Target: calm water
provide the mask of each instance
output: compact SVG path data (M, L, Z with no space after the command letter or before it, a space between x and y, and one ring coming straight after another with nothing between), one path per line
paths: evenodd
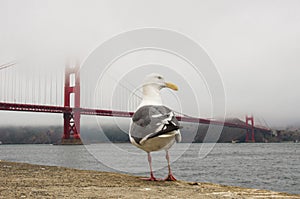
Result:
M178 144L174 146L170 152L173 172L176 177L181 180L207 182L218 183L222 184L273 190L300 194L300 143L262 144L258 143L252 144L246 144L216 144L210 152L212 145L208 144ZM9 161L22 162L37 164L62 166L82 169L120 172L138 175L148 175L148 166L146 153L143 152L130 144L95 144L97 145L73 146L33 145L0 145L0 159ZM157 152L153 154L153 164L156 176L162 178L167 175L166 161L164 152ZM209 152L205 157L206 152Z

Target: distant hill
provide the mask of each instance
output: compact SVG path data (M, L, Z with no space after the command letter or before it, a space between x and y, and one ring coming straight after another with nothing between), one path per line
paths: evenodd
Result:
M0 127L0 141L4 144L45 144L56 143L61 140L61 137L62 127L55 126L45 127L37 127L27 126L23 127L15 126L7 126L5 127Z
M63 130L63 126L26 126L22 127L18 126L7 126L5 127L0 127L0 141L4 144L53 144L60 143ZM180 126L184 126L181 130L182 138L182 142L193 142L200 143L205 141L208 142L231 142L233 139L244 143L246 135L246 130L237 128L227 127L223 128L220 135L218 135L217 131L219 127L211 125L210 128L210 135L207 134L209 126L207 125L182 122ZM91 143L114 142L129 142L128 133L128 125L122 126L122 129L114 125L105 124L107 125L101 125L102 129L95 126L81 126L81 137L84 144ZM268 134L257 131L255 134L255 142L270 142L293 141L300 140L300 130L293 131L287 130L276 130ZM244 122L236 118L230 118L225 121L238 124L244 124Z

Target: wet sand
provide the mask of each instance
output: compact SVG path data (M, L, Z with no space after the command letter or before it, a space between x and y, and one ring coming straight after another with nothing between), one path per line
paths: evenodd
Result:
M141 180L140 177L116 173L93 171L80 170L53 166L46 166L0 161L0 198L210 198L214 199L219 198L300 198L300 195L295 195L264 190L252 189L214 184L209 183L180 181L172 182L160 181L152 182Z

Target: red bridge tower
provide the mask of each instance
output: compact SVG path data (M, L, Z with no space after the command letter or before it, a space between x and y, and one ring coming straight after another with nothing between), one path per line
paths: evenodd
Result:
M246 131L246 137L245 142L255 142L254 133L254 120L253 116L246 116L246 126L249 127L250 125L250 128L247 128ZM251 140L249 140L249 138L251 135ZM251 124L248 123L250 122Z
M65 111L63 115L64 119L64 132L62 140L62 144L82 144L80 137L80 67L78 63L77 62L75 67L71 67L67 66L65 70L65 76L64 99L64 108L70 108L66 111ZM74 107L71 107L71 104L73 100ZM74 95L74 98L70 96Z

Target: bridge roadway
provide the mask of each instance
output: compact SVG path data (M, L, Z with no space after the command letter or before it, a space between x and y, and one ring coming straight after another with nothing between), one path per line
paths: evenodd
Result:
M7 111L15 111L30 112L53 113L68 113L75 112L79 111L82 115L108 116L115 117L131 117L135 113L133 112L120 111L112 110L92 109L86 108L76 108L60 106L41 105L29 104L6 103L0 102L0 110ZM225 122L214 120L199 118L190 117L176 116L178 120L183 122L198 123L204 124L221 125L228 127L247 129L251 130L251 126L246 125L246 123L242 124L227 122ZM260 127L254 126L255 130L259 130L265 132L270 132L270 129L262 127Z

